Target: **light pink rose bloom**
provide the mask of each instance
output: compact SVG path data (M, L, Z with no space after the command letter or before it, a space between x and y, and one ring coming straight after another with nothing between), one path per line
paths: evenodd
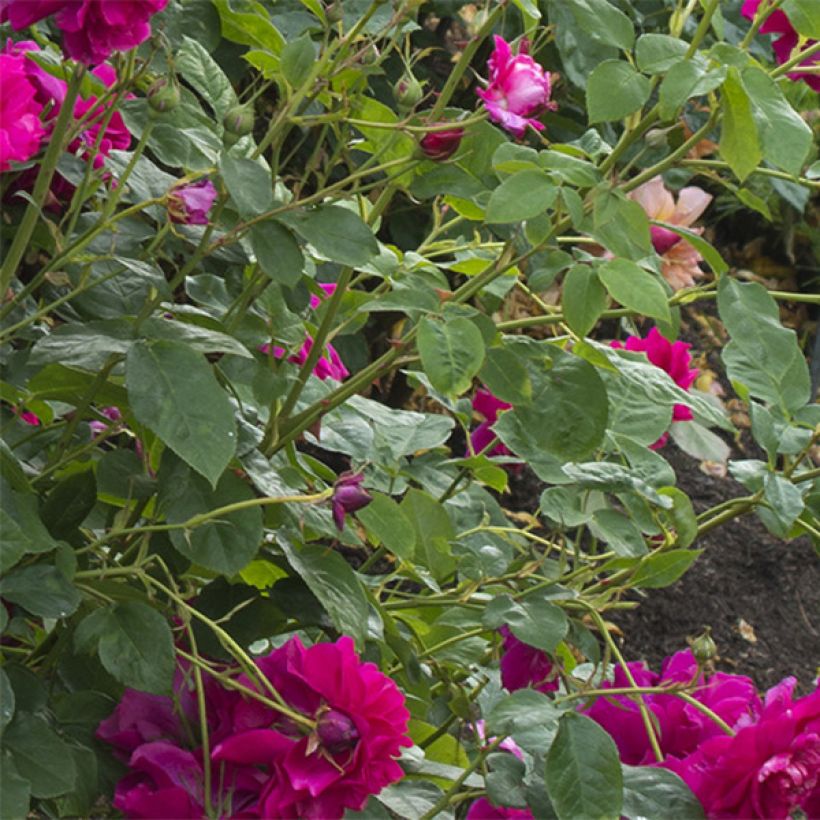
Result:
M172 222L193 225L207 225L209 220L209 212L217 196L217 191L210 179L203 179L193 183L174 186L168 194L167 207Z
M36 89L26 76L26 61L24 57L0 53L0 83L2 90L0 97L0 172L9 170L12 162L25 162L39 151L45 130L39 116L43 107L35 98Z
M62 30L64 52L71 58L90 65L102 62L108 58L113 51L128 51L148 39L151 33L149 18L167 5L168 0L0 0L0 22L9 21L15 30L26 27L52 14L58 27Z
M759 30L763 34L771 33L781 35L771 43L778 63L780 66L791 59L794 48L798 46L799 36L785 12L779 8L769 16ZM790 72L786 75L793 81L803 80L816 92L820 92L820 75L803 72L798 70ZM742 15L752 21L762 0L745 0L742 9ZM809 69L817 67L820 63L820 54L816 53L801 62L797 67ZM809 39L802 44L803 49L813 46L816 41Z
M645 183L630 193L629 197L640 204L650 219L685 228L700 235L703 229L691 227L711 202L713 197L698 187L692 186L683 188L676 199L664 184L662 178L658 176ZM698 265L704 259L691 244L672 231L659 226L650 226L653 245L662 260L662 274L674 290L694 286L695 279L705 275Z
M543 130L545 126L533 117L555 107L550 101L551 86L550 75L527 54L528 42L522 39L518 55L513 55L509 44L497 34L494 38L495 49L488 62L489 82L486 89L477 89L476 93L483 100L490 118L518 138L522 137L528 125L539 131Z

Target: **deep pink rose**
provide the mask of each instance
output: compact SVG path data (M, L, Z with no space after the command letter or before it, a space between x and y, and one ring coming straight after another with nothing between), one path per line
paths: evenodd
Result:
M465 820L533 820L534 817L531 811L527 808L522 809L496 806L490 802L488 798L482 797L472 803L469 808Z
M531 687L542 692L554 691L558 689L559 683L554 665L546 653L521 641L515 637L509 628L505 624L499 630L503 637L503 652L500 663L502 685L509 691Z
M472 401L473 410L483 416L484 420L469 434L473 452L480 453L497 437L491 429L498 419L499 413L512 407L512 405L497 398L489 391L483 388L478 388ZM501 455L510 455L509 449L502 443L497 443L486 455L490 456Z
M692 357L688 351L691 345L680 341L670 342L654 326L645 338L634 336L628 336L625 343L614 341L610 345L615 348L639 352L645 352L650 362L665 371L679 387L685 390L690 388L699 374L698 369L690 367ZM694 417L691 409L684 404L674 404L672 422L690 420ZM658 449L664 445L668 439L666 432L658 441L651 445L652 449Z
M113 406L101 408L99 412L112 423L116 424L122 420L122 416L121 411L116 407ZM93 437L99 436L108 430L113 425L96 419L94 419L88 422Z
M771 33L780 35L772 44L778 65L782 65L791 59L792 54L799 41L799 35L792 25L786 13L779 8L769 16L759 30L762 34ZM796 81L803 80L816 92L820 92L820 75L803 72L798 70L787 73L789 78ZM750 20L754 19L761 0L745 0L742 9L742 14ZM820 54L816 53L799 63L798 67L814 68L820 64ZM806 40L803 45L804 49L814 45L816 41L812 40Z
M331 501L333 520L340 533L344 528L345 516L367 506L372 500L372 496L360 486L364 479L364 474L347 472L340 475L335 484Z
M336 381L342 381L350 375L338 353L332 345L328 343L325 348L325 352L319 357L312 373L322 380L330 378ZM313 346L313 337L307 336L299 351L287 358L289 362L300 365L305 362ZM286 352L281 346L264 344L259 348L262 353L271 353L276 359L285 358ZM333 295L337 286L333 283L320 283L319 286L326 296ZM311 294L309 305L311 309L317 308L324 298Z
M27 60L23 57L0 53L0 85L2 89L0 96L0 172L9 170L12 162L24 162L36 154L39 150L45 131L40 115L43 105L36 100L36 89L27 76L26 71Z
M167 5L168 0L0 0L0 22L8 20L16 31L53 14L57 25L63 32L63 45L65 53L71 58L89 65L103 62L115 51L128 51L146 40L151 34L149 18Z
M402 747L412 745L407 730L409 715L399 688L372 663L361 663L349 637L305 648L297 636L258 662L259 669L292 708L318 721L316 730L309 735L293 722L252 699L238 702L233 716L234 734L214 747L212 760L262 768L267 777L257 809L261 817L294 817L332 820L343 816L345 809L361 810L370 796L404 775L396 760ZM243 677L245 685L254 685Z
M495 48L488 62L489 82L486 89L477 89L476 93L483 100L490 118L518 138L522 137L528 124L540 132L545 126L533 117L553 107L550 102L551 84L549 74L527 54L528 42L522 39L518 55L513 55L509 44L497 34L494 38Z
M651 713L661 751L667 757L683 758L698 749L701 744L722 734L720 728L700 711L674 695L660 694L645 694L640 696ZM601 725L614 739L623 762L632 765L654 764L655 759L636 699L623 695L599 697L584 712ZM731 727L742 725L759 716L762 706L753 682L745 676L718 673L709 678L699 677L692 696L714 712ZM627 664L638 686L651 687L674 683L693 684L699 668L690 649L677 653L665 661L660 675L655 674L641 662L631 662ZM603 683L600 688L628 688L630 684L621 666L615 668L613 681Z
M217 192L212 182L206 178L193 183L174 186L168 194L167 202L168 212L173 222L192 225L207 225L209 220L209 212L217 196Z
M430 159L436 161L442 161L447 159L453 155L458 149L461 141L464 135L464 130L460 128L455 128L450 130L431 132L427 133L420 142L420 146L424 154Z

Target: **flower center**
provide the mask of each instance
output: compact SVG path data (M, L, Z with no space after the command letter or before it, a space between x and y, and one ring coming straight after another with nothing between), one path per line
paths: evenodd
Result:
M332 754L336 754L354 748L360 737L357 727L351 718L345 714L335 709L330 709L321 714L318 720L316 732L323 748Z

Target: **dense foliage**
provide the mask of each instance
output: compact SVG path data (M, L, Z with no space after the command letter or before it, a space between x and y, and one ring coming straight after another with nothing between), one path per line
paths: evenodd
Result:
M806 215L820 182L814 132L820 71L820 4L813 0L522 0L463 5L459 0L0 0L0 190L3 200L0 341L2 363L1 816L258 817L785 817L796 809L820 817L820 691L797 693L792 678L762 696L747 676L714 672L712 639L703 634L655 671L623 656L609 613L636 605L629 592L669 587L698 559L700 535L751 511L783 541L807 534L820 548L820 471L813 464L820 420L800 339L781 322L778 300L817 301L812 295L771 291L734 273L703 231L727 212L752 211L820 245ZM735 427L719 396L699 380L698 353L678 337L682 305L713 303L728 340L721 355L726 378L747 408L761 457L727 464L748 493L697 514L663 454L676 446L692 457L726 464ZM526 468L543 483L536 513L509 508L507 487Z

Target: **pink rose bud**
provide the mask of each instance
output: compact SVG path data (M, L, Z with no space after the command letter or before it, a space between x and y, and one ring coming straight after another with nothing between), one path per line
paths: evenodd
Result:
M176 185L169 193L167 197L167 207L170 217L173 222L191 225L207 225L210 209L217 196L217 192L211 181L206 178L197 182L185 185Z
M363 474L346 472L339 477L334 486L334 490L331 502L334 521L340 532L344 529L345 515L356 511L368 505L372 500L372 496L360 486L364 478Z
M411 109L420 102L424 93L421 85L412 73L408 72L394 85L393 89L394 97L400 109L406 111Z
M522 41L517 55L513 55L509 44L502 37L495 35L495 49L488 62L490 76L487 88L475 91L483 100L490 118L518 138L522 137L528 125L540 132L545 126L533 117L555 107L550 101L551 88L550 75L527 54L528 45L526 40Z
M319 717L317 725L317 734L322 746L332 754L337 754L354 748L360 739L360 734L353 720L344 713L331 708Z
M673 231L657 226L650 226L651 240L654 248L657 253L662 256L679 242L681 241L681 237Z
M464 135L464 130L460 128L455 128L450 130L430 132L420 141L420 146L424 154L430 159L436 161L442 161L451 157L458 149L461 141Z

